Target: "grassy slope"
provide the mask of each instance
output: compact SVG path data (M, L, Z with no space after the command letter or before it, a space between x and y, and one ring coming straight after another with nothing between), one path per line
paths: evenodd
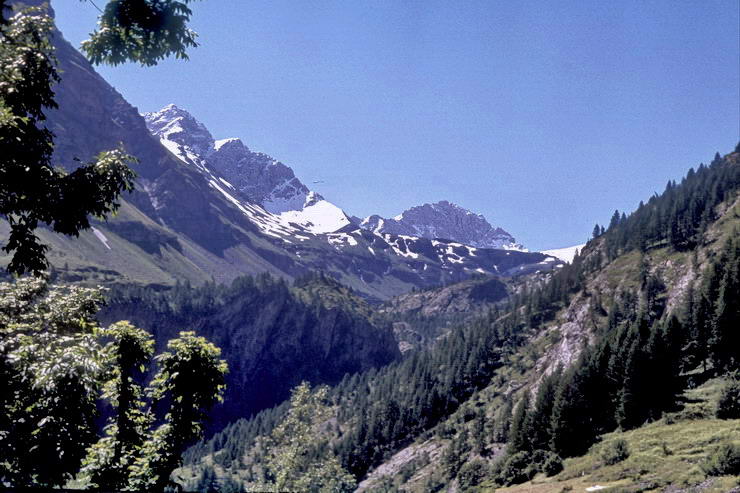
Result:
M615 432L604 435L602 441L592 447L586 455L565 461L565 470L557 476L547 478L540 476L525 484L494 490L498 492L527 493L558 493L562 491L583 491L588 487L599 485L605 487L604 492L662 491L670 485L678 490L691 486L701 485L701 492L727 492L738 486L738 479L728 476L707 478L700 466L719 444L727 441L740 444L740 420L713 420L713 409L722 381L715 379L700 387L686 392L686 406L681 412L667 415L664 419L627 432ZM601 457L601 450L620 438L628 443L630 455L625 461L612 465L606 465ZM481 488L482 491L493 491L493 488Z
M122 207L116 216L110 219L110 223L130 221L139 223L143 231L149 231L153 235L165 235L178 238L182 253L169 245L161 244L159 252L154 254L144 251L140 246L118 234L104 222L95 221L91 224L107 238L109 248L90 230L81 232L78 238L56 234L44 228L37 230L42 241L50 246L48 259L63 280L76 281L82 280L91 284L143 284L174 285L177 280L188 280L197 285L212 279L208 272L213 272L218 280L229 280L241 273L257 273L271 268L265 261L249 252L237 271L226 260L206 251L183 235L177 236L168 229L156 223L130 203L122 199ZM0 238L6 238L10 229L3 220L0 224ZM0 255L0 265L6 265L11 257L3 251ZM234 250L232 254L236 256L245 253Z

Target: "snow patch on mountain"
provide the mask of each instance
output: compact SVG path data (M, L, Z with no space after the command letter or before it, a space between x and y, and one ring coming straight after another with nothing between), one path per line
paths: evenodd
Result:
M548 250L544 250L539 253L541 253L555 257L567 263L571 263L575 257L576 253L581 251L586 244L580 244L580 245Z
M309 192L305 202L300 210L288 210L279 214L279 217L285 222L291 224L297 224L314 233L324 233L337 231L351 223L347 216L340 208L324 199L318 194L314 192Z

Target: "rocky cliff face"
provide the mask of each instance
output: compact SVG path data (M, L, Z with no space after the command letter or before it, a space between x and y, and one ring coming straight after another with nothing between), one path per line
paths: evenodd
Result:
M499 279L490 277L472 279L433 289L412 292L397 296L385 302L378 310L382 313L401 315L410 313L419 314L425 317L433 317L462 314L473 316L482 312L507 298L508 294L506 283Z
M440 238L447 239L481 248L491 248L526 251L521 245L517 244L513 236L499 227L494 228L483 216L472 212L448 201L441 201L433 204L426 204L410 208L394 218L388 219L375 215L365 218L360 224L361 228L376 232L422 237L431 239Z

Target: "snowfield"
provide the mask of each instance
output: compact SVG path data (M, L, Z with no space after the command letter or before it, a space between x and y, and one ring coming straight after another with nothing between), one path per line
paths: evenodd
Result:
M580 252L585 245L586 244L581 244L573 246L561 248L541 251L540 253L558 258L564 262L568 263L572 262L576 254L576 252Z

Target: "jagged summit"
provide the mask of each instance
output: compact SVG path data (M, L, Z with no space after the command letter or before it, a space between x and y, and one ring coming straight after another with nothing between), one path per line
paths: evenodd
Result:
M348 216L338 207L328 202L318 194L309 190L295 175L291 168L266 154L253 151L238 138L230 138L215 140L206 127L185 110L171 103L158 111L143 115L150 131L172 152L184 162L220 175L232 185L244 199L261 206L267 211L281 216L287 221L298 224L315 233L334 232L350 223Z
M190 148L197 153L207 153L214 145L214 139L206 127L189 113L173 104L169 104L157 112L147 113L143 115L151 132L158 137Z
M476 247L516 250L525 251L524 247L516 242L515 238L500 227L494 227L482 216L449 201L444 200L431 204L425 204L413 207L390 219L383 218L377 215L372 215L362 220L360 224L362 228L378 233L384 233L422 237L431 239L438 238L448 239Z
M343 210L312 191L297 178L290 167L266 154L252 151L239 137L215 140L207 128L187 111L173 104L169 104L157 112L143 114L150 132L169 150L183 161L207 172L222 176L247 201L259 205L269 212L278 215L287 222L297 224L315 233L331 233L358 223L347 215ZM475 247L526 251L510 234L501 228L493 226L482 216L446 200L414 207L389 220L374 214L358 222L361 228L380 234L404 235L430 239L448 239Z

